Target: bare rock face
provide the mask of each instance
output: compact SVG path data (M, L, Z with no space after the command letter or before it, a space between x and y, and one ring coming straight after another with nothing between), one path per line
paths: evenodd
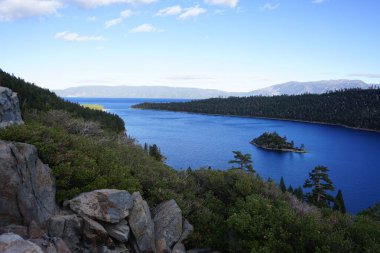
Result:
M0 226L5 226L11 224L19 224L28 225L34 220L40 227L44 227L46 222L56 211L55 196L55 180L49 167L41 162L37 155L37 151L35 147L29 144L0 141Z
M153 211L153 217L155 229L155 234L157 253L171 252L171 250L174 246L180 239L182 234L183 229L183 225L182 214L181 210L177 204L174 200L169 200L158 205Z
M0 128L4 128L11 125L16 124L23 124L23 123L19 106L19 101L16 93L15 93L11 90L5 87L0 87Z
M131 231L133 235L133 243L135 252L140 253L154 253L156 252L154 232L154 223L152 219L148 204L142 197L139 192L135 192L132 196L133 196L133 207L129 216L128 217L128 223L129 221Z
M103 225L109 235L118 241L124 243L128 242L130 229L128 225L128 224L127 220L123 220L116 224L114 224L104 223Z
M29 241L25 240L18 235L11 233L6 233L1 235L0 236L0 252L5 253L15 253L19 252L36 253L44 253L42 249L40 247L33 243Z
M49 236L53 237L62 238L70 249L74 252L79 250L81 246L81 240L83 231L82 226L83 228L83 219L74 214L68 215L57 215L50 218L48 222L47 233L48 231Z
M113 223L117 223L124 219L128 216L129 212L133 205L132 196L126 191L122 190L106 189L101 190L97 190L90 192L83 193L68 202L70 209L76 213L81 215L85 215L91 218L106 222Z

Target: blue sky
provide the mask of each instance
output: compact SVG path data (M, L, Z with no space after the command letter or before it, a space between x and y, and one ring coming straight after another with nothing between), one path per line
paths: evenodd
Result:
M373 0L167 0L0 0L0 68L41 86L53 89L86 85L163 85L181 87L213 88L231 91L248 91L287 81L309 81L327 79L360 79L370 83L380 83L380 1Z

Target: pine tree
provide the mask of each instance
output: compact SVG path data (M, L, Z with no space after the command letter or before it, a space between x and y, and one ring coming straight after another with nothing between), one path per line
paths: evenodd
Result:
M160 150L156 144L151 145L153 146L149 146L149 155L153 157L158 161L162 161L166 159L165 158L161 153Z
M243 154L239 151L233 151L234 155L234 160L229 161L229 163L234 164L238 164L239 166L238 168L242 170L246 170L253 173L255 172L253 168L252 163L251 155L249 154ZM234 166L233 168L235 168Z
M307 193L306 197L309 202L319 207L323 207L330 206L330 202L333 202L334 198L326 192L335 190L332 182L329 178L328 173L328 168L324 166L316 166L309 174L309 179L306 180L303 187L306 188L311 188L311 192Z
M148 146L146 142L144 145L144 151L148 154L149 153L148 148Z
M294 193L294 190L292 186L290 184L287 190L289 193Z
M279 185L280 190L284 193L286 192L286 186L284 180L284 179L285 178L281 177Z
M337 210L343 213L346 213L346 209L343 197L341 190L339 190L336 197L334 201L334 205L333 209L336 210Z
M296 188L293 193L299 200L303 200L304 198L303 190L301 186L297 188Z

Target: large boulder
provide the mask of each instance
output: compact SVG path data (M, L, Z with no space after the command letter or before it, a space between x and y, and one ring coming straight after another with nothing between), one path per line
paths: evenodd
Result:
M19 224L28 225L34 220L39 226L44 227L46 221L56 212L55 195L56 190L55 185L55 180L49 167L41 162L37 155L37 149L31 145L22 143L2 141L0 139L0 222L0 226L5 226L11 224Z
M138 191L132 194L133 200L133 207L128 218L128 220L133 237L133 244L134 248L137 253L149 253L156 252L154 232L154 223L152 219L149 207L146 201L142 197Z
M0 128L4 128L11 125L16 124L23 124L23 123L19 106L19 101L16 93L15 93L11 90L5 87L0 87Z
M42 249L40 247L33 243L24 239L18 235L11 233L7 233L0 235L0 252L5 253L19 253L17 252L24 253L44 253Z
M176 243L180 240L182 233L183 229L183 225L182 214L181 210L175 201L176 200L169 200L158 205L153 211L153 217L155 229L155 236L157 253L170 252Z
M124 219L128 216L129 212L133 205L132 196L126 191L122 190L106 189L101 190L97 190L90 192L83 193L69 201L68 203L72 211L76 213L81 215L85 215L91 218L111 223L117 223Z

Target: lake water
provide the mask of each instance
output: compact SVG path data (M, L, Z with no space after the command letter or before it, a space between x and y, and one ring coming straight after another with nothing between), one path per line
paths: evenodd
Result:
M156 102L177 101L181 100L145 99L107 99L69 98L73 102L102 104L108 111L119 115L125 122L127 133L141 144L157 144L167 158L166 163L177 169L197 168L210 166L216 169L227 169L232 166L227 162L233 158L232 150L238 150L252 155L254 169L264 178L272 177L277 183L282 175L286 184L290 184L294 187L302 185L310 172L316 165L323 165L330 168L330 177L337 189L341 189L349 212L355 213L375 203L380 201L380 133L355 130L334 126L262 119L202 115L174 112L130 109L131 105L143 102ZM309 152L305 154L276 152L259 149L249 143L254 137L260 136L264 131L275 131L291 140L298 146L303 143Z

